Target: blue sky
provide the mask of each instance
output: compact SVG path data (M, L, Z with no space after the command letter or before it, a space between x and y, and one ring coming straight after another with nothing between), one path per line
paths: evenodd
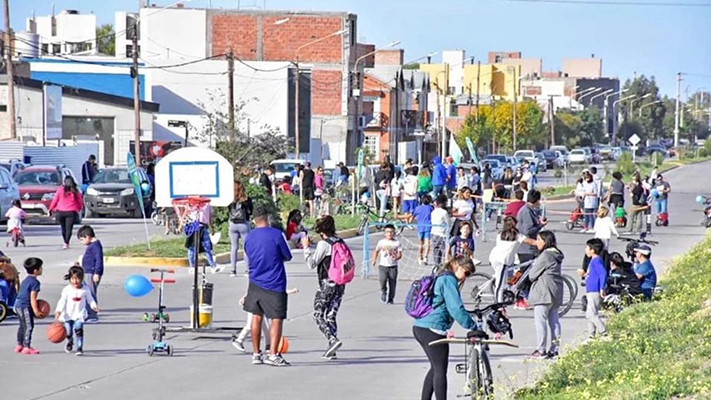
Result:
M378 0L302 0L298 2L283 0L266 0L267 10L303 10L348 11L358 14L359 40L377 44L386 44L400 39L407 60L415 59L434 51L446 49L465 49L468 54L484 61L488 50L521 51L524 57L543 57L544 70L559 70L561 58L597 56L603 59L603 74L624 80L636 73L655 77L663 93L672 96L675 92L675 74L680 71L695 74L686 76L681 88L691 93L701 88L711 89L711 7L682 7L564 4L504 1L500 0ZM96 13L100 23L113 23L114 11L134 11L138 4L138 0L55 0L56 10L76 9L83 13ZM12 27L17 30L24 30L26 18L34 11L39 15L50 15L52 2L45 0L10 0ZM211 0L213 8L236 8L239 1ZM264 0L240 0L243 8L263 7ZM711 4L711 0L646 0L651 3L661 1ZM209 0L191 0L186 5L190 7L207 7ZM153 0L158 6L170 4L173 0Z

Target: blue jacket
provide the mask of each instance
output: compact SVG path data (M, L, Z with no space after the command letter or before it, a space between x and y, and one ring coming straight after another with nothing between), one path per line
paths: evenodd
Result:
M433 162L432 185L435 186L444 186L446 183L446 179L447 173L446 169L442 163L440 157L434 157Z
M464 306L455 276L451 274L445 274L437 277L434 288L433 309L431 313L424 317L414 321L414 325L423 328L436 330L442 332L446 331L451 328L455 320L463 327L470 330L477 329L477 324L471 317Z
M446 169L447 179L447 187L451 189L456 189L457 185L457 172L456 168L454 164L450 164Z
M586 292L590 293L594 293L599 292L605 288L606 284L607 276L607 272L604 267L601 257L597 256L592 258L589 264L588 269L588 275L585 281Z

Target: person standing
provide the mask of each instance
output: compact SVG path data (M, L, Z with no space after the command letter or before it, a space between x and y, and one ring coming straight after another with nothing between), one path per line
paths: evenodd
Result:
M387 211L388 197L390 181L393 179L389 178L390 174L390 168L388 162L385 161L380 164L380 170L376 173L375 177L376 193L379 204L379 216L381 220L384 218Z
M307 161L304 165L304 167L300 172L301 190L303 190L303 197L304 201L308 204L309 208L309 216L314 216L314 210L315 182L315 174L311 167L311 163Z
M598 335L605 336L606 332L606 328L599 315L599 312L602 306L607 278L607 272L603 264L602 255L604 248L604 244L602 240L596 238L588 240L586 244L585 253L590 259L587 272L581 269L577 271L581 277L585 277L585 286L587 303L586 308L586 318L588 319L589 337L593 338Z
M283 322L287 316L286 272L284 262L292 260L292 255L282 231L269 226L269 212L263 207L259 206L254 209L254 219L255 229L246 237L244 249L249 263L249 285L243 308L247 312L251 312L254 316L252 320L252 344L255 351L251 362L256 365L265 363L272 366L280 367L290 365L278 351L282 333ZM270 354L265 359L260 350L261 328L264 317L271 319L270 336Z
M323 167L319 166L316 168L316 172L314 182L315 187L314 196L314 200L315 204L314 206L316 210L316 214L320 214L320 212L322 197L326 188L324 176L324 172Z
M35 257L30 257L24 261L24 267L28 275L22 282L19 288L15 304L15 312L19 320L19 324L17 334L17 345L14 350L17 353L21 353L27 355L34 355L40 352L31 347L32 336L34 328L34 318L41 315L37 300L41 285L38 277L42 275L43 269L43 261Z
M82 243L87 246L82 259L83 279L85 288L87 289L94 300L98 303L98 288L104 273L103 248L101 242L97 239L94 231L92 227L88 225L83 225L78 231L77 236ZM87 308L86 323L98 323L98 318L97 313L92 307Z
M84 193L98 171L96 163L96 159L95 155L91 154L86 162L82 166L82 193Z
M79 220L79 213L83 207L82 194L78 189L74 179L70 176L65 177L63 185L57 190L49 208L50 213L54 213L61 228L62 237L64 242L63 249L68 249L72 235L74 224Z
M564 291L561 264L565 255L557 248L557 242L554 233L550 231L542 231L537 234L536 247L540 253L529 272L529 278L532 282L530 292L529 300L534 309L534 321L537 339L536 350L531 354L530 358L558 358L561 334L561 327L558 313L563 301ZM546 351L549 332L550 334L550 349Z
M656 200L656 210L657 214L662 215L668 213L668 196L671 189L669 183L663 179L663 175L659 174L656 180L656 189L658 193L658 197Z
M583 208L584 215L585 227L583 228L583 232L592 233L594 232L594 228L599 195L599 185L594 181L594 177L591 172L587 172L584 177L583 184L583 202L584 210Z
M644 215L645 211L648 207L645 190L638 175L634 175L633 179L631 191L632 202L631 215L628 233L633 235L637 230L640 234L642 231Z
M249 222L253 211L253 204L252 200L247 194L244 184L238 179L234 184L234 198L232 203L228 206L229 228L229 234L231 246L230 254L231 270L231 276L234 277L237 275L236 265L240 239L245 239L250 231L250 226Z
M453 194L457 189L457 171L456 167L453 162L453 158L449 155L446 159L446 186L448 197L450 200L453 198Z
M424 165L419 172L418 179L418 198L422 198L425 195L431 193L433 188L432 185L432 179L428 170Z
M445 167L441 162L441 158L437 156L433 158L433 167L432 182L435 197L438 197L439 195L444 193L444 188L447 182L447 171Z
M528 198L526 204L519 211L516 217L518 231L530 239L536 240L539 232L546 226L547 222L546 218L539 218L537 211L540 206L540 199L541 195L538 190L532 189L528 194ZM535 258L538 253L537 246L522 243L518 250L518 257L520 262L524 263Z
M272 183L271 177L275 173L274 167L271 165L264 169L259 178L259 184L265 189L267 196L274 198L275 196Z
M609 190L607 196L607 201L613 215L614 215L617 207L624 207L624 201L625 185L622 179L622 175L620 171L615 171L612 175L613 179L611 181Z

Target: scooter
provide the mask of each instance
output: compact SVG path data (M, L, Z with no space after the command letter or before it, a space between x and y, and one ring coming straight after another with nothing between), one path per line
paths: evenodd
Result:
M147 354L152 357L156 353L165 353L169 356L173 356L173 347L165 342L164 338L166 331L164 323L168 319L161 316L168 316L164 312L166 307L163 303L164 284L169 283L176 283L175 279L165 279L165 273L174 274L176 270L170 269L151 269L151 272L160 272L160 278L152 278L149 280L153 283L160 283L159 292L158 313L156 314L158 322L158 328L154 329L152 334L153 342L146 347Z

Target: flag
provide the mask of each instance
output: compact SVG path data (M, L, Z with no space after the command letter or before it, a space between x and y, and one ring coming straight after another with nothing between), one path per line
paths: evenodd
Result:
M472 142L470 138L469 137L465 137L466 144L470 153L471 162L476 163L478 163L478 159L476 151Z
M449 155L453 158L453 162L456 167L460 162L463 156L463 154L460 148L455 139L453 134L450 135L449 148Z

